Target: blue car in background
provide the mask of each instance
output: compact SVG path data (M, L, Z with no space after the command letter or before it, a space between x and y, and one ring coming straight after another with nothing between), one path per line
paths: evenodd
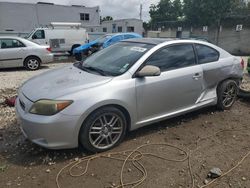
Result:
M95 40L83 45L78 47L73 50L73 54L78 61L82 60L83 58L88 56L100 50L116 43L122 40L124 40L134 38L142 38L142 36L136 33L116 33L112 34L106 34L103 36Z

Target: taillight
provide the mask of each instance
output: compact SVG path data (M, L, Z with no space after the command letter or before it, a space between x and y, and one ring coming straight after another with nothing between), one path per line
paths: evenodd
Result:
M244 64L245 64L243 59L242 58L241 63L242 69L244 69Z
M46 51L51 52L51 48L50 47L45 49L48 50Z

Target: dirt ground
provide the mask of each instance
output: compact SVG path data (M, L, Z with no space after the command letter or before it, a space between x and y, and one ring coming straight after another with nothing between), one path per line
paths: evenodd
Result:
M219 111L212 107L145 127L128 134L124 142L109 152L132 150L144 144L161 143L167 143L179 147L190 154L190 164L194 179L195 187L199 187L210 181L205 182L208 173L211 168L216 167L220 168L223 174L236 165L250 150L250 101L239 99L230 111ZM19 129L19 125L16 120L14 109L2 104L0 104L0 187L22 187L26 188L43 187L57 187L55 179L59 171L66 165L72 162L77 162L81 158L89 155L86 151L79 149L53 151L44 149L31 143L23 137ZM141 160L141 162L147 171L147 179L138 187L155 188L167 187L182 188L191 188L192 185L188 163L188 159L181 162L175 162L167 160L163 160L146 154ZM123 162L119 161L102 158L91 162L86 175L77 177L71 177L67 168L64 170L59 178L61 188L71 188L84 187L88 188L115 187L119 185L119 181L121 169ZM28 72L22 69L14 69L6 71L0 71L1 84L0 102L6 97L15 95L17 87L25 80L29 77L39 73L64 64L52 64L45 67L38 72ZM248 156L237 168L208 187L225 188L250 188L250 156ZM146 153L153 153L159 156L165 157L171 160L180 160L185 158L185 153L171 147L155 146L148 146L140 151ZM143 175L129 163L124 170L124 183L136 180ZM73 170L74 173L80 173L84 171L84 163ZM245 79L250 79L247 75Z

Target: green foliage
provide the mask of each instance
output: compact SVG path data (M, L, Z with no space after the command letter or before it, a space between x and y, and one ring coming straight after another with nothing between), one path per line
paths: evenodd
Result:
M182 6L181 0L160 0L160 1L157 5L151 4L149 14L150 12L151 22L154 23L169 20L178 20L183 15Z
M101 21L108 21L113 20L113 17L109 16L107 16L103 18L102 17Z
M194 25L216 25L220 24L221 20L227 16L233 13L235 9L239 4L239 0L189 0L184 0L184 8L183 8L186 19L188 21Z
M149 13L151 17L150 24L153 24L166 21L180 21L180 20L184 21L190 25L197 26L206 25L210 26L212 25L218 27L223 19L229 16L242 14L243 12L248 13L247 9L247 5L240 0L161 0L157 5L151 4Z
M0 171L3 172L7 169L7 165L1 165L0 167Z

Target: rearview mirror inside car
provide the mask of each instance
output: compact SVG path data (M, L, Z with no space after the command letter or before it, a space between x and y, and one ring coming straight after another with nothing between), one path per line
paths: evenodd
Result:
M147 77L160 76L161 72L159 67L154 66L150 65L146 65L146 66L142 68L139 72L136 73L136 77Z

